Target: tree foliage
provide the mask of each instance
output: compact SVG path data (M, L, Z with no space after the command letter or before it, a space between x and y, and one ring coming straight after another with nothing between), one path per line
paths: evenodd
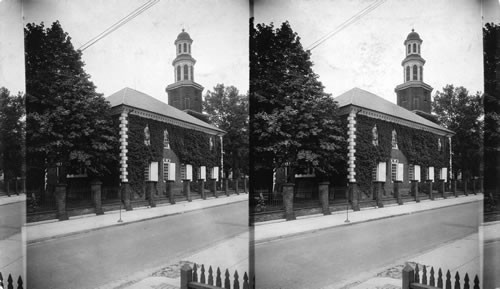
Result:
M317 175L328 176L336 172L336 163L344 159L345 138L337 114L337 103L327 94L323 92L324 87L312 69L313 64L310 58L310 52L304 50L297 34L291 28L287 21L277 28L272 25L260 24L254 26L251 22L250 35L250 90L252 159L256 168L276 169L287 165L291 170L290 178L293 178L293 172L311 168L315 169Z
M452 85L447 85L442 92L438 91L432 104L433 112L436 113L439 123L443 126L457 133L452 139L453 167L454 172L461 170L465 177L472 176L478 176L480 172L480 167L482 158L483 130L484 123L483 120L484 115L483 106L483 97L479 92L471 96L465 87L455 87Z
M240 172L248 174L249 135L248 134L249 129L248 104L248 96L244 95L240 95L236 87L232 86L225 87L223 84L217 84L212 91L208 91L206 95L203 104L204 111L209 115L209 121L219 128L227 132L223 139L224 161L224 169L227 174L231 169L234 178L239 177Z
M112 124L109 103L98 93L88 74L84 71L81 51L75 50L67 33L63 31L59 22L54 22L51 27L46 28L43 24L28 24L24 30L25 36L25 58L26 66L27 154L30 168L41 170L56 163L62 164L70 172L85 168L89 174L98 175L108 172L108 166L114 165L117 157L117 133Z
M483 28L484 83L485 87L484 100L484 108L485 112L484 125L485 183L485 188L496 188L498 183L497 160L500 153L498 146L500 142L500 74L497 73L500 71L500 25L492 23L487 23Z
M22 170L23 168L24 153L25 143L24 138L25 122L24 95L20 93L15 96L11 96L9 91L3 87L0 90L0 169L4 172L6 179L14 177L21 177L23 174Z

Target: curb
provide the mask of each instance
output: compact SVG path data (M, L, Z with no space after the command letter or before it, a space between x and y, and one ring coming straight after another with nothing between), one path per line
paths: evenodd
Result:
M447 207L451 207L470 203L483 201L481 200L472 200L457 204L453 204L424 210L418 211L414 211L402 213L386 216L378 217L371 219L363 220L361 221L337 224L333 224L330 226L299 232L267 238L259 240L254 240L250 242L250 245L257 245L279 240L290 238L311 233L314 233L330 229L337 227L346 226L364 223L401 216L414 214L422 212L435 210ZM497 239L500 240L500 238Z
M109 224L104 226L73 232L60 234L52 236L31 240L27 240L26 243L28 245L32 245L45 242L51 240L82 234L109 228L117 226L124 226L130 224L156 219L171 216L178 215L190 212L223 206L236 203L248 201L246 200L240 200L238 201L228 202L228 203L205 207L186 210L180 212L170 213L154 216L142 219L135 220L121 223L117 223ZM24 226L26 229L30 226ZM33 226L37 225L32 225Z

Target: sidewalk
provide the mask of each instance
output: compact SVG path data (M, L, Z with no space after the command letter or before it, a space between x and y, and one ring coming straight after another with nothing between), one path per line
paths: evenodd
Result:
M191 202L179 202L174 205L167 204L158 206L154 208L143 207L135 208L131 211L126 211L122 209L120 214L120 210L107 212L103 215L97 216L95 214L71 217L69 220L65 221L52 220L26 224L27 242L29 244L91 231L100 229L153 219L207 208L219 206L231 203L244 201L248 200L248 194L242 194L238 195L222 196L218 198L210 198L206 200L195 200ZM121 222L118 222L121 216Z
M0 206L3 205L24 201L26 200L26 195L24 194L20 194L19 196L14 194L9 197L6 195L1 195L0 198Z
M263 222L255 224L255 231L254 240L255 244L263 243L306 233L310 233L338 226L350 225L363 222L404 215L450 206L471 202L483 200L483 194L454 197L445 199L437 198L433 201L429 200L423 200L418 203L414 202L407 202L402 205L388 205L382 208L364 208L355 212L349 209L348 216L349 222L345 222L347 218L346 211L332 212L332 214L327 216L319 215L299 217L293 221L288 221L283 220Z

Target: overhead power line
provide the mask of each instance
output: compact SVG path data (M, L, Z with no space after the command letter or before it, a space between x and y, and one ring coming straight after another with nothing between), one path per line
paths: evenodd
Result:
M109 27L99 34L82 45L79 50L83 51L93 45L100 40L108 35L122 26L135 18L153 6L161 0L148 0L147 2L137 8L121 19Z
M317 47L333 36L349 26L354 23L360 20L361 18L369 13L387 1L388 0L376 0L376 1L366 7L348 19L331 31L316 41L311 44L307 50L311 51L313 49Z

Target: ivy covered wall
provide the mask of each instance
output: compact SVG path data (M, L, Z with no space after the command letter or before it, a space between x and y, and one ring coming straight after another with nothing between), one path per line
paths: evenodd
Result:
M436 168L449 167L449 146L447 138L425 131L416 129L390 122L361 115L356 115L356 151L355 155L356 159L356 180L361 190L365 192L369 191L372 180L372 171L378 162L386 162L390 164L392 145L392 131L396 129L397 137L398 149L405 155L409 164L419 165L423 168L433 166ZM373 137L372 130L375 125L377 126L378 136L378 146L372 144ZM438 148L438 138L441 138L442 145L441 152Z
M184 128L170 124L129 114L128 121L128 163L128 179L131 186L135 191L141 191L144 183L144 171L149 162L155 161L159 163L159 180L163 180L162 171L163 157L172 157L164 154L164 129L168 130L170 148L175 154L179 160L179 163L190 164L194 167L205 166L209 167L220 166L221 146L219 137L214 136L198 131ZM144 143L144 129L147 124L149 128L151 145L147 147ZM210 150L210 137L212 137L214 146ZM179 167L177 172L180 172Z

